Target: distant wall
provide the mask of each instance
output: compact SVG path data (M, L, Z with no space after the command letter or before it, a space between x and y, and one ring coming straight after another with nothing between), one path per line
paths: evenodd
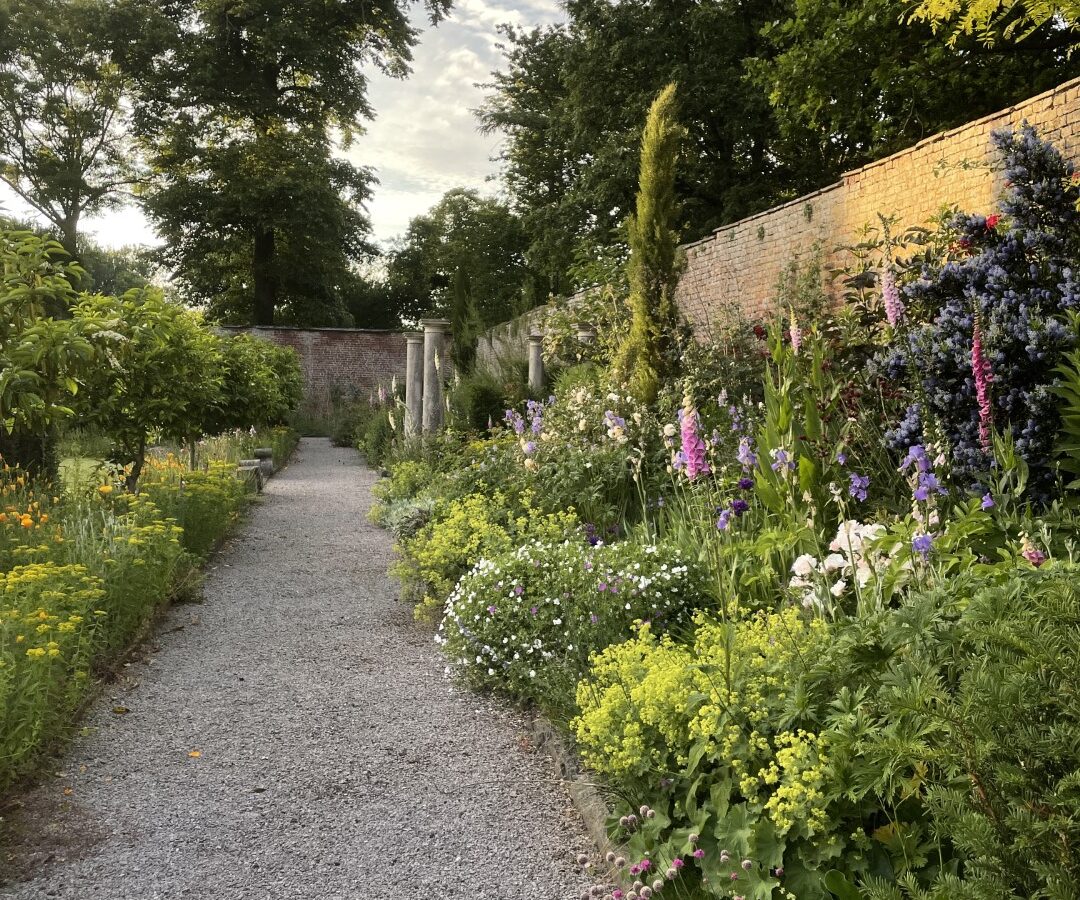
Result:
M542 330L544 318L548 310L548 306L539 306L516 318L496 326L480 335L477 344L477 362L486 368L495 369L503 362L507 362L515 355L525 358L529 334L534 330Z
M406 362L406 340L399 332L336 328L307 329L280 327L228 327L221 330L231 333L246 333L295 349L299 355L305 381L305 395L308 400L318 403L324 402L334 395L367 395L381 383L387 384L395 374L400 381L404 377Z
M769 314L779 275L796 254L806 255L817 242L824 253L825 268L843 263L836 246L851 243L864 224L877 224L877 213L900 216L896 229L927 223L943 206L955 204L967 212L990 212L1002 186L999 175L989 165L995 161L990 134L1001 127L1017 127L1026 120L1075 162L1080 160L1080 78L1007 109L926 139L912 147L844 175L836 184L717 230L711 236L686 246L687 266L677 293L679 305L699 336L708 337L710 326L728 308L738 308L751 319Z

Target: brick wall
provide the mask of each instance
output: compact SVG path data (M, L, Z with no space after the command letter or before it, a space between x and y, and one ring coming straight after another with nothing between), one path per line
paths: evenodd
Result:
M796 254L806 256L816 242L822 247L825 269L844 263L836 247L855 241L861 226L878 223L877 214L900 216L895 230L927 223L944 205L956 205L965 211L989 213L1001 188L999 173L994 172L991 132L1001 127L1017 127L1026 119L1042 136L1056 144L1074 162L1080 161L1080 79L1076 79L1013 107L928 138L910 148L842 176L840 181L819 191L721 228L706 238L686 246L687 267L678 288L678 304L700 337L708 337L711 325L734 306L752 319L770 313L778 277Z
M400 383L404 377L406 365L406 340L399 332L336 328L310 329L280 327L266 328L229 327L221 330L231 333L246 333L295 349L299 355L304 376L306 400L319 404L325 402L332 396L366 395L380 383L387 384L395 374Z

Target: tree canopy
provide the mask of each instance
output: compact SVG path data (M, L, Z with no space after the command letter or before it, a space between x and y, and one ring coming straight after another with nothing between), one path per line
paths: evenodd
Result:
M503 201L481 196L477 191L460 188L448 191L428 213L413 218L397 247L389 253L387 264L387 289L395 297L404 316L415 320L427 315L451 315L456 293L458 304L475 309L476 324L486 326L503 321L523 306L522 296L533 289L531 273L525 264L526 237L521 223Z
M970 37L949 45L924 22L908 22L896 0L703 0L569 0L566 24L530 30L504 29L505 62L480 113L483 128L506 137L501 159L511 207L520 216L528 238L527 261L559 293L578 287L567 276L577 247L617 242L616 226L632 211L637 178L636 149L648 105L666 83L679 84L681 119L689 133L675 186L686 238L696 239L716 227L827 184L845 171L918 141L925 136L1001 108L1080 73L1080 60L1071 60L1063 46L1038 41L989 47Z
M173 0L117 0L114 21L114 54L138 84L136 127L148 148L154 177L145 204L166 242L166 257L192 300L210 304L214 313L229 320L271 324L278 318L333 325L343 318L352 268L370 252L365 239L370 227L361 208L375 179L370 169L354 166L335 154L339 141L346 146L372 112L367 97L369 65L396 77L406 75L417 33L407 20L408 3L307 0L258 0L243 4L219 0L194 5ZM448 0L424 0L432 21L438 21L448 8Z
M73 259L79 255L79 228L83 217L116 204L137 178L133 150L126 134L129 106L125 99L126 80L111 58L106 37L107 5L99 0L0 0L0 178L55 227L62 246Z

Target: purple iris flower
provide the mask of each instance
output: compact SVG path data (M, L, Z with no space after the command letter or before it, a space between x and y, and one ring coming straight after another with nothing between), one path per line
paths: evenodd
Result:
M750 439L747 436L740 439L736 458L746 471L750 470L757 464L757 457L752 448Z
M917 534L912 541L912 547L913 551L918 553L922 556L924 560L928 558L932 548L934 537L932 534Z
M919 474L917 487L914 492L914 496L917 501L924 501L928 500L931 493L935 492L942 495L947 493L946 489L940 484L936 476L932 472L923 471Z
M870 480L868 476L861 476L854 472L850 474L850 483L849 492L851 496L861 502L867 500L867 490Z

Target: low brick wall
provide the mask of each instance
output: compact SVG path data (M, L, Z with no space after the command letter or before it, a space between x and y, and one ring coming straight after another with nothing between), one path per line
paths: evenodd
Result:
M227 327L222 330L228 333L245 333L295 349L299 355L304 376L306 400L316 404L324 403L336 396L366 396L381 383L387 385L395 374L400 381L404 378L406 367L406 340L400 332L336 328L309 329L282 327Z

